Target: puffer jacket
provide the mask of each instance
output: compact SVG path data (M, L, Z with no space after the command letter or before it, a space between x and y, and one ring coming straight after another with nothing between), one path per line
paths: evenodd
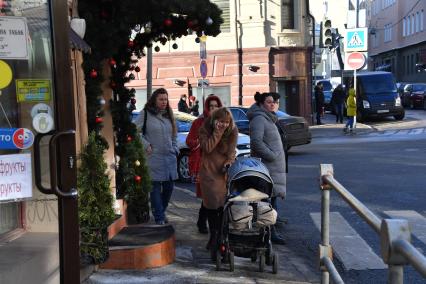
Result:
M250 122L250 136L251 156L260 158L269 171L274 183L273 192L273 196L285 197L286 193L286 174L285 155L280 134L276 125L277 118L275 114L265 110L263 107L253 104L248 111L247 115Z
M356 102L355 91L352 87L350 90L349 88L349 94L346 102L347 104L347 116L356 116L357 107Z
M145 150L150 144L153 151L150 155L147 155L147 161L152 181L164 181L175 180L178 178L177 169L177 156L179 152L176 137L173 133L172 124L168 118L164 117L162 113L157 113L157 114L147 111L146 128L146 133L141 135L143 146L144 144ZM144 123L144 114L145 110L142 110L139 115L135 123L141 134Z

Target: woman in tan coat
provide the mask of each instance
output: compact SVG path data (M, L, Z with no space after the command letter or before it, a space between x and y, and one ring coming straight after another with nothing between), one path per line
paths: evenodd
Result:
M200 147L202 152L201 159L201 167L199 173L202 196L204 205L207 209L210 237L208 247L211 251L211 255L215 260L217 236L218 232L221 225L220 222L227 192L226 183L226 170L235 159L238 134L238 130L233 121L232 114L225 108L219 108L213 112L200 129L199 135Z

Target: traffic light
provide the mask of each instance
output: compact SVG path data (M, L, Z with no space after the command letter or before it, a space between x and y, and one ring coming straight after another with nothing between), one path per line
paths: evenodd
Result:
M324 47L328 47L332 46L332 37L333 37L332 33L331 20L327 19L326 19L322 22L321 23L321 27L322 45Z

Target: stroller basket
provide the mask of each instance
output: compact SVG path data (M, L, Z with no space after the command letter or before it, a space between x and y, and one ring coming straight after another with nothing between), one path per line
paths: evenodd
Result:
M266 194L270 197L272 196L273 181L266 166L262 163L259 159L251 157L240 157L234 162L228 170L228 178L227 182L228 190L229 194L235 193L239 194L249 188L253 188Z

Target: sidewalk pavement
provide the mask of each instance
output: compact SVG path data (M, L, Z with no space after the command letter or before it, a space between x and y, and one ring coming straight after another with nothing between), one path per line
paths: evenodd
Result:
M209 253L205 247L209 236L198 233L196 223L200 202L192 191L176 187L169 206L167 215L170 223L174 226L176 234L176 260L173 264L160 268L138 271L99 270L95 273L85 282L86 284L111 283L231 283L285 283L290 284L313 283L320 283L320 270L306 259L299 251L293 251L289 245L273 245L274 251L279 253L279 265L278 274L272 274L272 266L266 266L264 273L258 272L259 262L251 263L250 259L235 257L235 272L229 272L229 266L224 264L221 271L215 271L215 265L210 259Z
M317 125L309 126L312 134L312 138L340 137L345 136L343 129L346 123L347 119L345 117L343 125L335 122L335 115L330 113L326 113L322 119L322 125ZM362 123L356 122L355 133L358 135L368 134L377 131L377 130L370 126Z

